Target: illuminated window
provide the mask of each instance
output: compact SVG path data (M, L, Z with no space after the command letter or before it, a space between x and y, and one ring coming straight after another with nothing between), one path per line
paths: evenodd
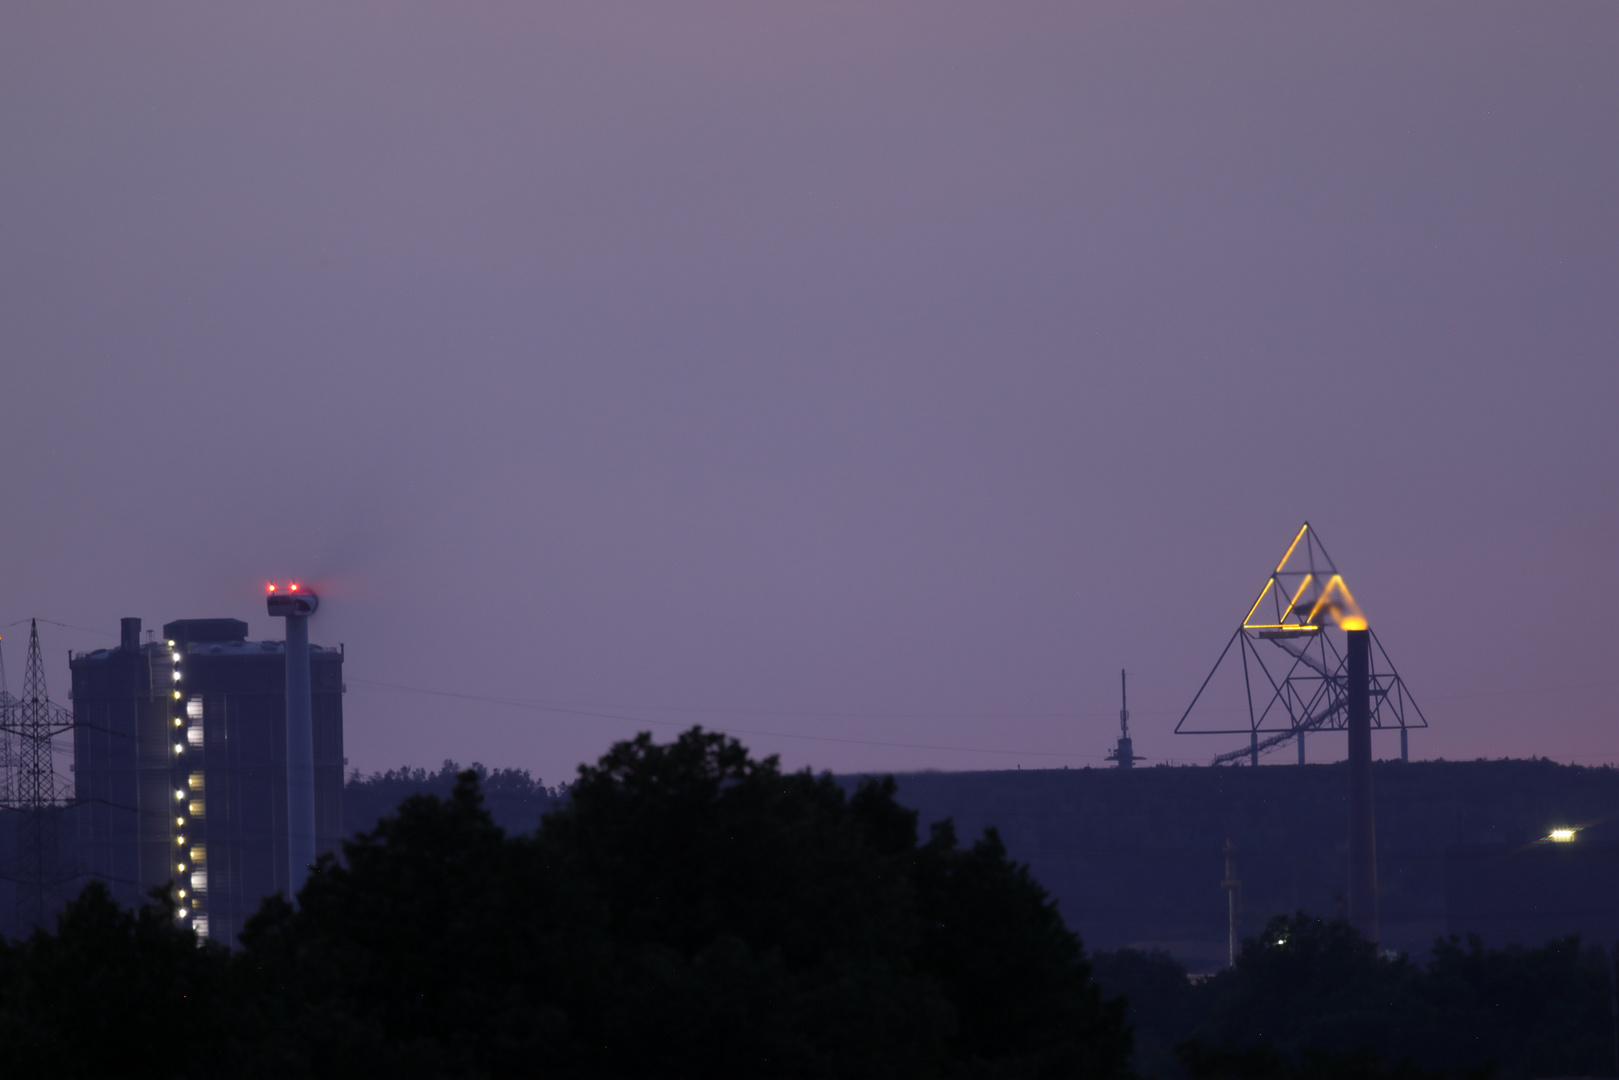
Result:
M188 780L188 785L192 791L202 791L204 787L204 774L199 771L190 773Z
M204 817L205 803L201 800L193 800L188 807L188 812L194 817Z
M195 870L190 877L191 885L194 892L200 895L207 893L207 874L206 870Z
M193 922L194 929L198 937L205 940L209 935L209 920L207 914L203 913L199 913L195 918Z
M206 859L206 849L205 845L192 846L190 853L193 863L203 863Z
M202 748L204 740L203 733L203 729L198 725L194 725L186 729L187 742L194 748Z
M186 712L187 716L190 720L200 722L203 718L203 700L199 697L195 697L186 702Z

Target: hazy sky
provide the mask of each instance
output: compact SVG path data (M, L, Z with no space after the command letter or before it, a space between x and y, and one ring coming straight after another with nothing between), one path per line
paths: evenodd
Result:
M32 616L106 633L43 625L54 697L67 697L65 651L111 644L119 618L241 617L269 637L262 583L296 576L325 595L313 639L347 646L347 748L355 768L477 759L562 780L620 736L697 722L730 729L789 764L849 770L1100 765L1117 732L1117 670L1129 667L1136 749L1151 759L1204 760L1242 740L1173 736L1170 730L1302 519L1314 522L1431 723L1412 755L1618 761L1619 536L1619 4L1578 4L403 3L7 3L0 12L0 490L5 508L0 624ZM20 681L26 627L3 628L8 676ZM1342 756L1342 735L1311 740L1312 760Z

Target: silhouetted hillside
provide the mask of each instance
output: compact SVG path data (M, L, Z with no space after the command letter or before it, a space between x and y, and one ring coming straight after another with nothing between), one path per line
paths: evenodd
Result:
M1226 912L1221 849L1228 835L1237 846L1237 876L1243 881L1243 933L1255 933L1271 916L1303 910L1329 917L1342 911L1346 840L1345 767L1339 764L1250 768L1176 767L904 774L898 777L900 803L920 810L924 824L951 816L963 836L996 826L1009 848L1057 898L1065 919L1092 948L1163 947L1194 971L1212 971L1226 964ZM1606 854L1619 840L1619 769L1563 766L1544 759L1461 762L1378 762L1375 771L1383 946L1423 955L1441 933L1477 931L1491 944L1540 944L1573 931L1600 943L1619 939L1619 860ZM366 831L410 794L450 795L457 766L447 761L440 770L402 769L349 779L344 796L347 832ZM511 832L529 832L566 794L565 786L549 787L523 770L474 767L494 820ZM1536 843L1560 825L1582 828L1572 845Z
M1253 934L1270 916L1304 910L1329 916L1342 910L1347 832L1344 764L1247 768L1176 767L906 774L898 777L900 802L921 811L923 822L952 817L964 836L995 825L1015 858L1026 861L1091 948L1134 946L1166 948L1195 971L1224 966L1226 933L1222 847L1228 835L1238 848L1237 874L1243 883L1243 930ZM1619 769L1563 766L1544 759L1461 762L1378 762L1375 777L1383 946L1424 954L1439 933L1479 930L1491 944L1538 943L1574 931L1607 943L1619 936L1619 861L1600 852L1619 840ZM1572 845L1539 844L1554 826L1583 828Z

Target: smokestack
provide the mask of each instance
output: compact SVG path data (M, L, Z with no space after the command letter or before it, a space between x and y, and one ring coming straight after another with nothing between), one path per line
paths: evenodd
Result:
M1375 848L1375 820L1371 770L1369 629L1347 630L1347 713L1349 792L1349 840L1348 919L1374 946L1380 939L1377 899Z
M294 897L305 882L316 857L315 802L314 793L312 707L308 618L318 608L318 597L294 584L283 594L271 585L268 600L268 614L285 618L288 855L289 861L289 893Z
M138 652L140 648L140 635L143 621L139 618L131 618L127 617L121 619L120 647L123 652Z

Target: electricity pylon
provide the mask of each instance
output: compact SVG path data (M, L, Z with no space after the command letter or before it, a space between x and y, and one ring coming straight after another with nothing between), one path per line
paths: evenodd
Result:
M63 796L53 761L54 738L72 728L71 712L49 700L36 622L31 620L30 640L21 695L6 702L4 730L11 757L9 806L17 815L15 883L16 931L21 933L44 922L58 887L67 877L61 866L57 822Z

